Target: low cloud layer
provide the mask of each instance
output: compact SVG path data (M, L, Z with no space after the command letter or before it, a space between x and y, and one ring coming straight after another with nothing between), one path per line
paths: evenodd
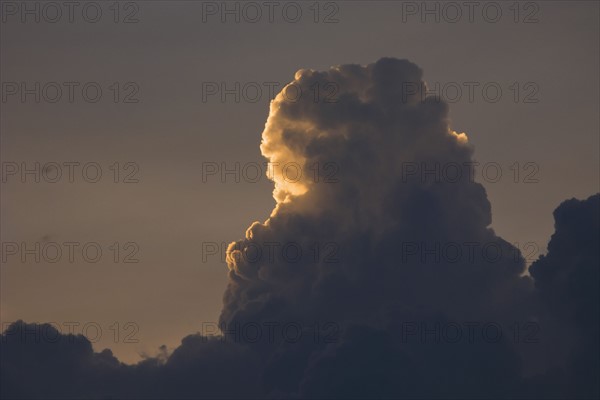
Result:
M298 70L294 80L273 100L262 137L261 151L273 167L275 208L265 223L253 222L243 239L231 244L226 252L229 276L220 322L224 337L188 336L169 357L150 358L133 367L119 363L109 351L94 353L88 339L58 334L56 343L23 341L23 330L35 328L19 321L2 336L2 395L8 397L285 397L289 398L442 397L598 397L598 340L599 196L565 202L555 211L556 231L545 255L533 264L528 276L521 252L491 230L492 212L484 187L473 180L472 149L465 134L455 132L450 125L447 105L438 99L424 96L426 86L420 69L410 61L385 58L367 66L343 65L324 71ZM456 179L443 179L438 170L452 170ZM290 180L290 164L303 173ZM291 88L302 96L287 96Z

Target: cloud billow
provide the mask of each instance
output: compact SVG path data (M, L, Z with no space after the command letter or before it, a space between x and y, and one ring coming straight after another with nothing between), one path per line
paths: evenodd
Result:
M291 102L282 92L272 103L261 146L263 154L274 166L294 162L304 169L328 163L337 167L337 182L328 183L306 176L304 181L290 182L282 171L274 171L276 208L265 223L255 223L248 229L245 239L230 245L228 252L230 279L222 315L223 322L292 318L310 320L315 318L379 325L386 322L382 317L394 310L440 312L450 318L474 319L497 318L527 296L531 283L521 276L526 266L518 251L491 231L491 208L482 185L469 179L447 182L437 178L424 183L419 179L407 179L402 167L425 163L452 164L470 168L472 150L464 135L457 135L449 126L446 104L434 98L423 98L412 89L425 87L420 69L408 61L385 58L369 66L346 65L333 68L327 72L299 71L293 84L305 93L333 82L339 90L335 103L322 103L307 95ZM258 247L263 254L273 242L293 242L307 250L315 243L336 243L340 253L339 262L328 263L323 260L291 263L281 259L255 260L239 255ZM424 262L417 254L407 258L408 243L434 249L436 244L494 244L501 253L499 258L486 263L479 248L470 261L465 255L447 262L430 257L435 262ZM510 300L497 295L503 290L514 290Z

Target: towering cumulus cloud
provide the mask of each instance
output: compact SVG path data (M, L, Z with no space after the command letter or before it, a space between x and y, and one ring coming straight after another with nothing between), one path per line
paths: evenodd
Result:
M64 345L23 343L18 332L28 326L20 322L4 335L2 365L3 395L31 396L31 386L20 381L26 368L18 357L41 361L61 383L63 368L82 376L83 387L66 388L36 370L32 379L40 383L34 394L135 397L411 398L454 397L477 398L560 396L597 396L598 356L598 195L584 202L567 202L556 211L557 229L547 255L535 263L529 276L521 252L491 230L491 208L483 186L474 180L473 151L465 134L452 131L445 102L425 95L426 87L420 68L406 60L384 58L371 65L342 65L323 72L302 69L271 103L260 150L270 163L276 206L265 223L253 222L242 239L229 245L227 252L229 279L220 320L221 336L207 338L198 334L188 336L168 359L150 359L134 366L121 365L110 353L94 353L85 344L63 361Z
M447 353L434 351L427 346L408 344L410 338L419 344L435 342L449 321L472 322L480 327L487 321L502 327L529 318L525 304L531 290L530 280L521 276L526 266L518 251L491 231L491 210L484 188L473 180L472 150L464 134L456 134L449 125L447 105L436 98L423 96L425 89L421 70L409 61L386 58L368 66L344 65L322 72L300 70L292 83L273 100L260 149L273 165L271 176L275 183L276 208L264 224L256 222L248 229L245 239L229 246L227 257L231 275L221 319L228 331L244 324L295 321L303 327L333 320L342 333L339 344L323 350L313 348L290 359L282 355L281 366L273 371L299 371L296 380L270 379L285 392L320 395L392 396L403 391L408 395L445 393L454 386L482 395L513 385L515 367L511 355L513 351L503 338L492 344L471 344L459 351L456 343ZM458 362L478 377L463 374L436 385L432 384L455 368ZM373 379L394 382L388 387L364 381L363 372L374 368L381 372ZM334 359L339 351L349 359L333 371L321 365ZM387 339L391 346L382 350L383 361L369 353ZM315 90L329 88L333 96L314 97ZM411 388L416 378L415 373L422 384ZM509 365L482 367L495 362ZM428 366L418 365L429 356ZM315 247L322 249L316 258ZM331 382L332 374L341 375ZM406 377L399 371L411 371Z
M503 312L517 306L528 286L527 279L521 278L525 265L517 250L490 230L491 209L483 186L473 180L472 151L465 134L457 134L450 129L446 104L433 97L423 98L425 86L420 68L408 61L386 58L368 66L348 65L336 67L326 72L299 70L294 81L271 102L271 110L263 135L261 150L271 163L275 189L276 208L265 224L255 223L248 229L245 239L230 246L227 253L231 279L226 295L222 319L224 323L289 318L308 320L328 318L341 322L358 322L379 325L387 321L384 316L398 312L440 313L449 318L501 317ZM335 88L335 98L317 98L313 95L318 88ZM318 247L322 250L317 258L313 249ZM511 290L512 296L499 295ZM293 88L294 96L287 94Z

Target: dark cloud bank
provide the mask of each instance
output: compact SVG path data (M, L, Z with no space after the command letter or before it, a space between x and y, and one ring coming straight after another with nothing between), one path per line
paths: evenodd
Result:
M230 245L228 252L229 280L220 321L224 336L189 335L170 356L150 358L136 365L121 364L108 349L96 354L86 337L61 334L48 325L14 323L0 341L2 398L400 398L597 398L599 394L599 194L584 200L566 200L554 212L556 230L548 246L548 253L532 264L529 277L521 253L491 229L491 207L483 187L472 180L472 150L465 135L450 130L446 103L421 95L425 89L421 70L409 61L386 58L368 66L344 65L322 72L299 70L292 85L304 94L298 100L282 91L272 103L261 146L262 153L276 166L272 172L277 205L267 222L251 224L244 239ZM336 169L294 180L285 179L282 164L294 162L308 170L315 165ZM452 165L454 179L424 174L420 170ZM288 257L275 244L294 243L303 255ZM335 98L314 98L317 86L335 94ZM46 340L34 341L26 332L43 329Z

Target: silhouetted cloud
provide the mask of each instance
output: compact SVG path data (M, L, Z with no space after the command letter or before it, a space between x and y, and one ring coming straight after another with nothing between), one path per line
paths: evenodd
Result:
M600 193L585 200L572 199L564 202L554 211L555 225L555 232L548 245L548 252L531 265L530 271L538 291L542 307L540 314L553 329L556 348L551 350L564 356L563 365L557 367L546 375L547 383L555 388L554 393L564 397L575 397L598 398L600 391L600 331L599 327L600 303Z
M305 398L400 397L497 397L551 395L559 385L564 395L597 395L598 355L598 195L580 203L573 200L556 209L557 231L549 246L549 253L534 264L528 277L521 252L491 230L491 207L482 184L473 181L472 149L465 134L456 133L450 128L447 105L436 98L423 96L426 86L420 69L409 61L385 58L366 66L342 65L323 72L302 69L272 102L261 145L262 154L271 162L277 205L266 222L251 224L244 239L231 244L227 251L229 280L220 321L224 337L188 336L167 359L149 358L133 367L119 363L109 351L95 354L86 338L61 335L57 343L23 341L18 332L31 326L18 322L2 337L2 395L8 397L274 397ZM584 340L566 351L571 357L551 356L555 362L547 370L540 355L577 337ZM453 179L439 175L440 168L453 168ZM304 174L290 179L289 164ZM261 335L238 334L249 326ZM285 95L292 88L303 96ZM520 328L529 334L525 341ZM545 330L561 327L547 335Z
M133 366L120 363L108 349L98 353L93 352L91 342L82 335L62 334L49 324L28 324L17 320L4 333L0 344L1 358L1 388L2 398L196 398L251 398L259 395L258 386L259 378L258 359L251 349L234 343L222 342L217 339L191 335L183 339L181 344L166 360L159 358L149 358Z

